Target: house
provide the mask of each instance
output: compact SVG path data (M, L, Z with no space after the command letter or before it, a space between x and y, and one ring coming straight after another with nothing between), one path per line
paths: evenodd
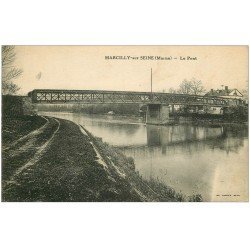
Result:
M240 91L235 88L233 89L229 89L226 85L224 89L220 89L214 90L212 89L207 93L203 96L209 96L222 97L226 98L235 99L243 100L243 95ZM223 109L220 107L209 107L207 111L207 113L214 114L223 114Z
M207 113L211 114L215 114L220 115L218 114L223 114L223 108L219 107L209 107L207 111Z
M235 98L237 99L241 99L242 101L243 97L242 93L240 93L240 91L235 88L231 89L228 88L228 86L225 86L225 89L219 89L215 90L211 89L209 92L204 95L205 96L211 96L222 97L235 99Z

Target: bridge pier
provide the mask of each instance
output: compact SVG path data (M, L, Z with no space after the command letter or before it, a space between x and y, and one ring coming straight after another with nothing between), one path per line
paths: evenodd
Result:
M171 113L174 114L175 112L175 108L173 104L171 106Z
M149 104L147 105L146 120L146 124L150 124L159 125L167 124L169 121L169 115L170 109L169 105L159 104Z

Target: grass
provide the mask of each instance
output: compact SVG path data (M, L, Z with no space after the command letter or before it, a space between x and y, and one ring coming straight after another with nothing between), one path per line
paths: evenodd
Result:
M57 127L57 122L54 120L49 118L49 124L44 129L42 133L30 138L29 137L23 140L19 143L15 144L8 149L2 151L2 166L3 164L2 173L2 180L4 181L9 179L14 173L17 169L26 164L29 160L33 158L38 148L40 147L50 138ZM23 128L25 124L32 122L32 118L34 119L35 125L27 127L29 129L21 129L23 135L33 131L29 130L32 128L35 129L39 128L39 121L40 123L40 127L44 125L45 118L41 120L36 117L31 117L31 119L27 119L27 117L24 117L24 120L19 119L19 123L22 125L17 128L19 129ZM12 133L18 134L19 130ZM3 145L5 145L4 143L3 141ZM19 138L19 136L16 137Z
M3 200L6 201L139 201L139 197L132 189L127 181L121 180L119 176L115 175L110 175L97 160L95 151L89 141L87 136L81 133L78 126L70 121L60 120L61 125L59 130L55 136L49 148L40 160L33 166L25 170L18 175L15 183L8 184L3 191Z
M15 117L3 116L2 119L2 143L5 147L17 140L23 136L24 136L36 129L37 129L46 123L46 120L40 116L25 116Z
M7 185L2 185L2 197L3 201L57 201L61 202L70 201L125 201L129 202L140 201L201 201L200 197L188 197L176 192L171 188L154 180L146 181L135 171L135 165L132 157L127 157L119 150L114 148L103 142L100 138L96 138L87 131L88 135L83 134L75 123L65 120L57 119L60 123L59 129L45 152L35 164L25 169L19 174L15 178L13 182L8 183L7 180L16 169L20 167L30 158L34 157L34 153L31 146L30 150L22 152L19 156L13 157L11 149L4 153L3 158L3 183ZM49 118L49 123L48 128L39 136L35 140L35 149L49 138L56 129L56 123L53 118ZM93 144L97 148L106 167L99 163L97 155L93 147ZM37 129L37 124L32 126ZM23 124L27 121L25 117Z

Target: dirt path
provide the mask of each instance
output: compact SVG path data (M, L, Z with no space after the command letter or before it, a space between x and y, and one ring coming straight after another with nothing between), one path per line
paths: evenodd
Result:
M46 128L46 126L47 128L49 124L49 120L46 117L42 116L41 117L46 120L46 123L44 125L37 129L31 132L26 135L23 136L17 140L9 146L7 147L3 147L3 151L9 150L10 149L14 149L20 145L24 144L24 142L26 142L38 135L42 133Z
M131 187L125 178L121 176L108 165L106 165L105 161L101 154L97 152L90 141L88 136L79 129L79 126L69 121L47 117L49 121L49 130L45 129L42 135L47 138L42 140L39 136L30 138L32 145L24 143L19 147L25 148L25 152L15 152L13 159L9 154L5 161L5 176L2 195L3 201L137 201L141 200L138 194ZM6 174L6 167L12 169L14 165L15 170ZM22 160L21 164L18 159Z
M134 171L134 166L129 159L121 153L97 139L88 132L73 122L57 118L47 117L48 122L39 133L34 131L22 139L12 147L3 152L2 191L2 197L3 201L98 201L154 201L162 200L167 201L177 201L176 194L173 190L160 185L151 187L150 183L145 183L139 175Z
M46 123L40 128L19 139L8 148L3 151L3 165L4 163L3 179L4 183L13 182L16 176L22 172L25 169L31 166L36 163L45 152L60 127L60 123L57 119L53 118L49 118L43 117L46 119Z
M49 145L52 141L55 135L58 131L60 127L60 121L56 119L54 119L58 124L58 125L57 129L53 132L52 136L42 145L39 148L35 154L26 164L19 168L17 170L11 178L12 179L13 179L25 169L31 167L37 162L46 151ZM29 150L27 147L26 150Z

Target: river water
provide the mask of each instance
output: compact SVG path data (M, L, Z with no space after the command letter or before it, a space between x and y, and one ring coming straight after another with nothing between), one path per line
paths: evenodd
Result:
M146 180L152 178L170 186L178 192L181 192L186 195L201 194L204 201L244 201L248 200L248 130L247 126L234 127L226 125L214 127L196 126L189 124L183 125L163 126L145 125L140 118L128 118L103 115L88 115L76 113L46 112L40 112L40 114L71 120L86 127L92 134L103 139L103 141L121 149L125 155L133 157L135 161L136 169Z

